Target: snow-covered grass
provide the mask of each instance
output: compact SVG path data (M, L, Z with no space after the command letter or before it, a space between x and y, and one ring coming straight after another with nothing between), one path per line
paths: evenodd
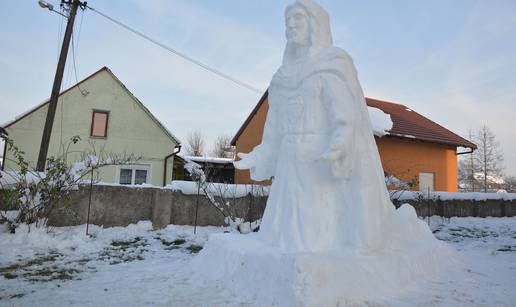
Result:
M193 235L193 227L172 225L162 230L152 230L151 222L142 222L126 227L103 228L90 225L91 236L85 236L85 226L54 228L49 231L43 228L29 228L22 224L15 234L0 233L0 306L70 306L140 306L147 305L170 306L262 306L260 302L246 296L235 296L217 284L207 288L198 286L192 268L186 269L207 240L209 233L223 232L224 228L208 227L197 227L197 234ZM437 281L424 281L417 290L404 297L394 298L381 302L381 306L512 306L516 301L516 224L516 218L453 218L449 220L433 217L428 221L436 237L447 242L457 249L467 269L449 273ZM358 306L366 305L377 306L377 302L358 302Z

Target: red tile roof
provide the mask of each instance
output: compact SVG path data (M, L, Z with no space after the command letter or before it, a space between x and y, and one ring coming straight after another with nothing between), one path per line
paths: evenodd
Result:
M388 132L387 136L412 139L467 148L476 149L476 145L434 122L403 105L395 103L366 97L366 102L368 106L377 108L390 115L393 122L393 128ZM268 98L268 92L266 91L263 96L253 110L232 140L231 144L236 146L236 141L240 136L249 123L252 118Z
M425 141L475 149L478 147L471 142L463 138L420 114L409 108L404 105L370 98L365 98L368 106L377 108L390 115L393 122L393 128L389 131L389 135L420 140Z

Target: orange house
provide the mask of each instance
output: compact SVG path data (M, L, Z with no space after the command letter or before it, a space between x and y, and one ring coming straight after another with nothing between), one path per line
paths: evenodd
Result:
M456 192L458 188L458 171L457 154L457 147L470 148L464 153L468 153L476 149L476 145L401 104L374 99L366 98L367 105L381 110L390 116L393 123L392 129L383 137L375 137L382 163L385 173L393 176L403 181L414 183L413 189L424 191L443 191ZM265 93L232 140L232 145L236 147L237 152L249 153L256 145L261 143L266 115L268 110L268 92ZM249 171L235 170L235 183L251 183Z

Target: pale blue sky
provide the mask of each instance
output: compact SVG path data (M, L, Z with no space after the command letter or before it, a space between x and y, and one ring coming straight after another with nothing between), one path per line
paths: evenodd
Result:
M347 50L355 60L361 82L367 96L400 102L463 136L485 123L498 135L505 157L506 173L516 175L516 0L476 1L472 0L368 1L321 0L320 3L330 12L335 44ZM79 80L107 65L145 105L180 139L184 139L190 130L198 129L205 134L209 144L219 134L234 135L261 96L217 77L139 38L87 10L77 16L76 33L82 23L77 52L77 67ZM89 0L88 4L197 59L261 89L265 89L272 75L280 64L284 45L283 10L291 1L277 0L161 0ZM0 123L6 122L49 97L59 49L58 35L64 24L60 16L39 8L36 0L2 1L0 13ZM68 67L64 80L66 88L76 82ZM60 1L52 0L56 7Z

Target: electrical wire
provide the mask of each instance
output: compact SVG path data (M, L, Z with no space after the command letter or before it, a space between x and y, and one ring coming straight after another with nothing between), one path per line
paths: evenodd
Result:
M72 38L71 36L72 44L72 53L73 71L75 76L76 84L79 90L83 96L85 96L89 93L85 90L84 90L80 87L77 73L76 56L79 44L80 37L82 28L82 24L84 13L84 11L82 11L80 24L78 34L77 41L75 41L74 37L74 33L72 30Z
M76 49L75 51L73 50L77 48L74 48L74 36L72 32L72 57L73 71L75 78L77 87L83 96L85 96L89 93L87 91L82 89L80 86L77 73L76 62ZM77 45L78 47L78 42Z
M190 62L204 69L236 84L247 89L262 95L263 91L248 84L242 81L236 79L224 73L190 57L185 54L174 49L156 40L133 28L93 8L89 6L85 6L94 12L129 31L152 43Z

